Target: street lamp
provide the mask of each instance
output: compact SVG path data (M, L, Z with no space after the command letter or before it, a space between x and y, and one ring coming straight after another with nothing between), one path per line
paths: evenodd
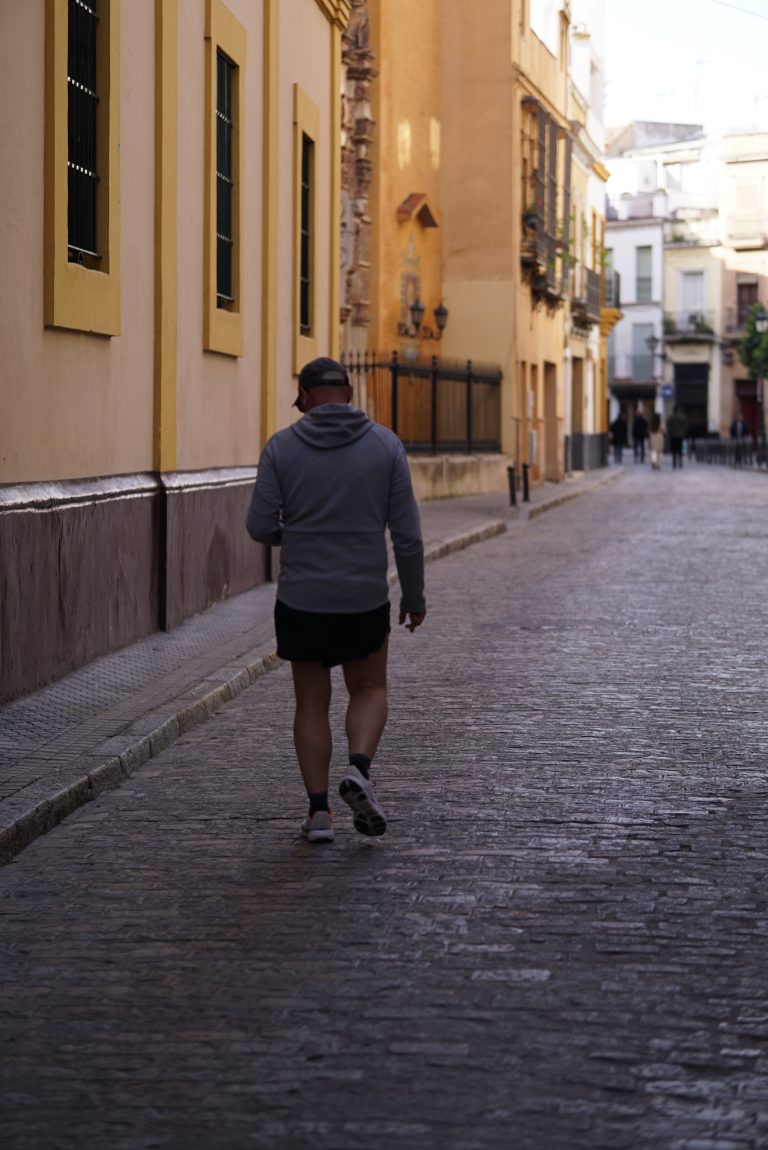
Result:
M654 377L654 382L658 377L662 385L664 384L664 364L667 359L666 353L664 352L662 341L654 333L651 336L647 337L645 342L651 353L652 357L652 373ZM660 377L656 376L655 361L657 354L662 364ZM663 403L663 391L661 397Z
M438 329L441 335L445 328L447 323L449 313L448 310L441 301L439 305L434 310L435 321Z
M764 465L767 461L766 457L766 437L764 400L764 377L761 369L757 382L757 400L760 407L761 461ZM755 329L758 335L762 337L768 329L768 315L761 304L759 309L755 316Z
M398 325L399 335L406 337L426 340L431 339L440 340L445 329L449 314L448 310L442 302L435 308L433 313L437 330L436 334L429 326L420 333L426 310L418 297L409 307L412 326L411 330L402 323Z
M411 304L410 309L411 318L416 334L417 339L418 337L419 329L420 329L426 309L418 298Z

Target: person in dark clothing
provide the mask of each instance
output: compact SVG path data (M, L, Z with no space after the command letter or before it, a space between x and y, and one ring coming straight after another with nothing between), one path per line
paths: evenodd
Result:
M622 463L622 457L623 449L627 444L627 423L622 410L620 410L617 416L610 426L612 440L612 444L614 451L614 461L617 465Z
M352 390L346 370L340 362L322 356L306 365L299 376L296 404L304 417L271 437L263 449L246 524L253 540L282 547L274 618L278 656L291 662L296 702L293 731L299 766L309 799L309 812L300 829L308 842L330 842L335 836L327 795L332 747L329 717L332 667L340 665L349 697L346 718L349 764L338 791L352 811L355 829L364 835L382 835L387 822L370 778L370 765L387 719L387 646L390 627L386 535L389 529L401 590L399 622L413 632L425 619L423 544L418 510L404 448L396 435L351 406Z
M643 463L645 458L645 446L648 439L649 431L648 421L644 415L642 407L638 405L633 421L632 430L634 457L635 462Z
M687 418L679 409L678 405L675 405L667 423L667 431L669 438L673 469L682 468L683 464L683 444L688 428Z
M737 418L733 420L730 429L730 436L734 446L735 461L737 465L741 465L748 456L748 446L751 445L751 434L749 426L741 413Z

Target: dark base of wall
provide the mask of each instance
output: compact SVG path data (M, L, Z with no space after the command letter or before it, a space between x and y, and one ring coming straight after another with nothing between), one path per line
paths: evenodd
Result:
M196 612L266 581L265 548L250 541L244 523L255 475L254 468L191 474L146 475L0 488L0 704L38 688L105 653L127 645L159 629L171 629Z
M570 465L566 470L577 471L595 470L607 466L608 460L608 437L603 434L575 434L567 439L568 446L567 450L570 454Z

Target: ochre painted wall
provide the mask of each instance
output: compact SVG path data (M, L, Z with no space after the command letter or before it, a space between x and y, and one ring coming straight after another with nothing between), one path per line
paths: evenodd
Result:
M0 285L0 328L2 352L2 418L0 422L0 484L145 471L152 467L153 359L154 98L152 54L145 47L154 43L154 4L123 4L121 32L121 194L123 273L121 335L110 338L43 327L44 66L45 4L10 4L3 14L3 67L0 71L0 136L13 163L3 163L0 172L0 238L4 265Z
M247 37L244 94L245 125L242 174L245 209L242 241L244 245L244 282L242 286L244 333L242 358L203 350L204 123L205 119L205 0L184 1L179 26L178 233L178 363L177 388L177 469L189 470L253 464L258 456L261 411L260 390L261 334L260 326L261 268L262 24L259 5L243 0L227 0L227 8L245 28Z
M372 48L379 74L373 85L372 111L375 124L376 161L371 192L373 227L372 258L372 319L368 346L387 353L396 350L411 356L419 351L418 341L398 336L398 323L411 323L407 307L417 293L426 309L423 325L435 328L433 310L440 302L442 227L441 180L442 156L441 87L441 14L444 6L437 0L421 0L417 6L405 0L370 0ZM440 227L425 227L417 217L399 223L396 211L409 195L422 194ZM422 341L422 351L434 351L433 341Z

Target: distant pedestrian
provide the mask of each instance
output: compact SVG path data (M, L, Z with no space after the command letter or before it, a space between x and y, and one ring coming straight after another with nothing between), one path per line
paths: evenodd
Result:
M628 426L622 410L619 410L618 415L610 425L612 444L614 451L614 461L617 465L622 463L623 448L627 445L627 438Z
M355 828L364 835L382 835L387 822L370 778L370 765L387 719L387 653L390 615L386 529L390 531L402 595L398 621L413 632L425 619L423 543L405 450L396 435L351 406L352 390L344 365L323 356L308 363L299 374L297 405L304 417L271 437L263 449L247 520L248 532L259 542L282 546L275 613L278 656L291 662L296 703L293 730L296 753L309 800L309 812L300 829L308 842L332 842L334 835L328 792L332 748L329 718L332 667L340 665L349 697L345 721L350 764L340 782L339 793L352 810Z
M651 465L653 469L661 469L661 464L665 441L665 431L659 412L654 412L651 417L650 425L649 442Z
M683 444L687 434L688 426L687 418L680 410L678 405L674 405L672 413L669 418L667 425L667 430L669 437L673 469L682 468L683 464Z
M649 435L648 421L645 416L641 405L638 405L633 421L632 427L632 431L634 458L635 463L639 462L643 464L645 456L645 445Z
M751 434L749 426L741 413L737 418L732 421L730 428L730 436L734 446L735 461L738 466L743 462L748 453L746 449L751 445Z

